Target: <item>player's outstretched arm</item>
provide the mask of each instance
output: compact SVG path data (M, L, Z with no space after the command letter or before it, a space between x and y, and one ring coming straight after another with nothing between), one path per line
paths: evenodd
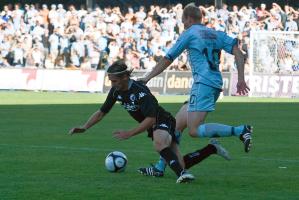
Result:
M241 51L236 44L233 48L233 54L235 57L235 61L237 66L238 74L237 92L238 93L242 95L244 95L250 91L248 90L250 90L245 81L244 68L244 60L245 60L244 56Z
M154 77L158 75L166 69L166 68L173 62L169 60L165 57L163 57L154 68L154 69L143 78L138 79L138 81L141 81L146 84L146 83Z
M78 133L83 133L88 129L97 123L102 120L102 119L105 115L106 114L99 110L94 113L93 114L87 121L84 125L79 127L75 127L71 129L70 128L69 134L72 135Z
M119 131L114 132L114 137L120 140L128 139L129 138L145 131L151 127L152 127L156 120L154 117L146 117L139 125L139 126L131 130L127 131L121 130L117 130Z
M71 129L70 128L69 134L71 135L77 133L82 133L86 131L86 129L82 127L75 127Z

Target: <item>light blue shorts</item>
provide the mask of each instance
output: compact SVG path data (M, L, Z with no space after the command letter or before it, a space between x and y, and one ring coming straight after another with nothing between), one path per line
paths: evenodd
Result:
M188 110L188 112L200 112L198 111L205 112L210 112L215 110L215 104L220 94L221 90L222 89L215 88L199 83L194 83L192 86L190 96Z

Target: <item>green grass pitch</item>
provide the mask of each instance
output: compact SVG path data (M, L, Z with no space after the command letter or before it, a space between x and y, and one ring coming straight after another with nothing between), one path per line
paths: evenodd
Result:
M253 147L251 152L246 154L240 141L234 137L218 139L230 152L234 160L226 161L215 155L190 170L196 177L195 182L188 184L175 184L176 178L173 172L168 168L164 178L155 178L143 176L137 173L137 169L157 160L158 154L154 152L151 140L147 138L145 133L124 141L118 141L112 137L112 132L117 129L126 129L137 125L120 106L116 105L103 121L91 129L86 134L71 136L66 134L71 127L84 123L90 115L99 108L106 95L81 93L59 93L15 92L0 92L0 200L12 199L31 200L77 200L116 200L153 199L181 200L191 199L198 200L277 200L292 200L299 199L299 99L255 99L226 97L218 102L216 110L208 116L207 122L216 122L234 125L248 123L254 125ZM108 173L103 165L106 154L114 150L124 151L128 158L128 164L125 173ZM160 96L159 99L163 107L175 114L187 96ZM181 145L182 152L186 153L202 147L208 143L208 139L193 139L184 133Z

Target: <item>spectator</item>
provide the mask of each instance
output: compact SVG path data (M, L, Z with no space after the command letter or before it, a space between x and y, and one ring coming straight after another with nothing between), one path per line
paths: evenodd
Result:
M289 14L287 18L287 20L284 30L287 31L298 31L298 27L297 23L293 20L293 15L291 14Z
M46 4L43 4L42 6L42 10L40 11L40 15L42 18L42 23L46 29L47 28L48 28L49 21L49 17L47 16L49 16L49 12L48 8Z
M15 4L15 10L12 11L12 18L14 25L15 30L16 30L20 29L21 21L22 17L24 13L24 11L20 9L20 8L19 4Z
M140 6L139 10L140 11L136 12L135 16L137 20L138 21L143 21L146 17L145 9L144 6Z
M38 67L43 67L43 56L42 49L40 49L38 45L34 45L32 50L31 53L31 57L33 64L33 66Z
M263 2L260 6L260 7L257 11L257 17L258 19L256 20L261 21L265 19L270 16L270 14L266 9L266 4L263 4Z
M21 41L17 41L19 42L13 47L13 54L14 58L13 61L13 65L17 67L23 67L24 65L24 48L23 50Z

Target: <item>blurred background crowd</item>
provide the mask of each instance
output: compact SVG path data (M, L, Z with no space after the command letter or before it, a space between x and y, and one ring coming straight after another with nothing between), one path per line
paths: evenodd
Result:
M28 67L54 69L104 69L116 59L124 59L130 68L136 69L151 70L160 58L164 56L183 30L183 25L181 19L183 11L182 4L171 5L164 7L152 5L147 8L143 6L133 7L128 7L122 10L118 7L108 7L102 8L97 6L93 9L87 9L83 6L77 8L73 5L65 6L61 4L56 5L16 4L7 4L0 12L0 67ZM220 31L225 31L231 36L239 39L239 45L246 58L248 55L250 30L286 31L298 31L299 21L299 9L287 5L281 6L274 2L268 9L264 3L255 8L250 3L241 7L223 4L221 9L217 9L213 6L199 6L204 16L203 23L207 26ZM170 66L169 70L189 70L186 53L184 53ZM222 52L220 71L231 71L234 67L234 61L232 56ZM246 68L248 71L248 62Z

